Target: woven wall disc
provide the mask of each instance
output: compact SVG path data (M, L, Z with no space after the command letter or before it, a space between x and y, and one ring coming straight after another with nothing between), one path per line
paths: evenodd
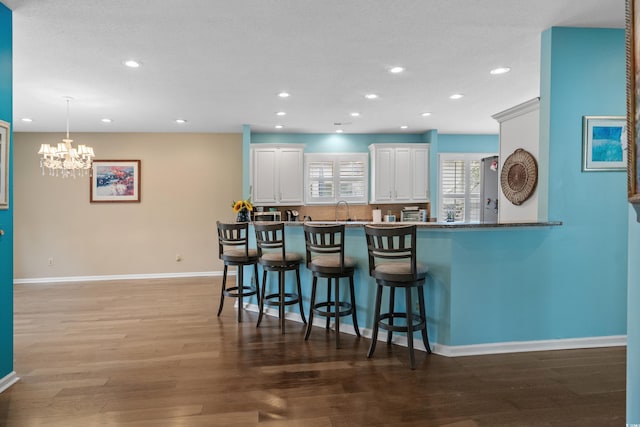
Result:
M520 205L532 195L535 189L537 182L538 170L535 158L527 151L523 149L517 149L507 158L502 168L500 181L502 190L506 198L515 205Z

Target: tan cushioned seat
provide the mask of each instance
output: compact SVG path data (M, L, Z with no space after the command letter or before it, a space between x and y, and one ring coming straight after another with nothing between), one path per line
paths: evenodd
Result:
M336 272L340 270L340 259L339 255L321 255L319 256L313 257L309 266L309 270L328 273ZM355 268L357 264L353 258L345 256L344 259L344 265L346 270L350 270Z
M249 249L248 252L249 257L247 258L244 250L234 249L229 249L224 252L221 257L224 261L233 262L243 262L257 259L257 249Z
M411 273L411 262L388 262L377 264L375 269L372 274L374 278L387 281L408 282L415 280ZM428 267L418 262L416 266L417 274L417 279L424 279L426 276L428 271Z
M261 260L262 263L275 264L280 264L283 262L282 257L282 252L263 253ZM303 258L301 254L297 253L291 253L287 252L285 255L285 262L290 263L301 262Z

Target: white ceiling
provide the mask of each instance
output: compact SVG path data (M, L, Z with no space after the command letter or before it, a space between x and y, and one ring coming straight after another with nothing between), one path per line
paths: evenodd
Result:
M414 133L436 128L440 133L497 133L498 125L490 116L539 95L540 33L551 26L624 27L624 0L152 0L0 0L13 11L14 123L15 131L65 131L66 97L71 96L71 131L123 132L240 132L242 124L250 124L253 131L279 132L273 125L284 124L283 132L326 133L340 128L349 133ZM492 77L488 71L498 66L510 66L511 73ZM125 68L122 61L133 58L144 63L140 69ZM388 68L399 64L407 69L400 75L389 74ZM466 96L455 102L448 97L458 91ZM292 94L285 100L275 95L284 89ZM378 100L366 100L365 93L379 93ZM175 124L177 117L189 120L185 125ZM114 121L107 125L99 120L105 116ZM34 119L30 124L20 121L24 117ZM277 117L277 111L285 111L287 116ZM432 112L431 117L421 117L422 112ZM349 116L356 110L361 117Z

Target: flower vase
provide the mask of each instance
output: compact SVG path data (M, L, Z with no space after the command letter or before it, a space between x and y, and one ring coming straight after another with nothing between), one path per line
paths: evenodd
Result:
M249 212L245 210L242 210L237 213L236 223L237 222L249 222L250 220L249 216Z

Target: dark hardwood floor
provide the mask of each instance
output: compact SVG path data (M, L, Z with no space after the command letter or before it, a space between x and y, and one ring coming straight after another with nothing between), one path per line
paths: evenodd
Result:
M417 370L408 369L407 349L379 344L373 359L365 358L370 340L344 334L341 341L343 348L336 350L333 335L315 327L308 342L303 342L304 326L290 321L284 336L279 331L277 318L266 316L260 328L256 328L257 313L245 312L245 323L237 324L232 300L228 300L220 318L216 317L221 279L195 279L104 282L15 286L15 369L22 380L0 395L0 425L5 426L300 426L436 426L459 427L490 426L623 426L625 422L625 347L450 358L416 352Z

